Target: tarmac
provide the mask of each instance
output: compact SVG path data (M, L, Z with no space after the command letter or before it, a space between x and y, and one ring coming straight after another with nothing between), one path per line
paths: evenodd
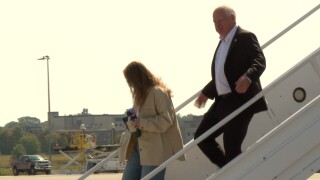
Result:
M53 174L51 175L36 175L32 176L28 175L10 176L0 176L0 179L11 180L44 180L42 179L51 180L76 180L82 175L78 174L72 174L68 175L64 174ZM98 174L93 174L84 179L86 180L121 180L122 174L123 173L100 173ZM320 173L317 173L315 174L306 180L320 180Z
M40 175L29 175L21 174L23 175L13 176L0 176L0 179L11 180L53 180L76 180L81 177L81 174L69 174L71 175L62 174ZM98 174L93 174L84 179L86 180L121 180L122 174L123 173L100 173Z

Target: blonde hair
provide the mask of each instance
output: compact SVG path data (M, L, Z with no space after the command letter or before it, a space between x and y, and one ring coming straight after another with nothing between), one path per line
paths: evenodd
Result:
M132 61L134 62L129 63L125 69L123 71L126 80L129 86L130 90L131 91L134 105L140 107L142 106L148 94L148 91L150 87L158 86L162 88L171 96L171 90L163 83L161 79L153 75L150 70L147 69L142 63L137 61Z

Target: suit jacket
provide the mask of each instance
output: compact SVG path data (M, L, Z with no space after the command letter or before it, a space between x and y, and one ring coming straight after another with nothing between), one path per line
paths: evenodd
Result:
M233 38L229 49L227 54L225 63L224 68L226 77L230 87L233 94L237 95L243 104L252 98L257 94L262 91L261 84L259 79L266 67L266 61L256 36L252 33L239 27L238 28ZM215 58L217 50L216 51L213 58L211 69L212 80L206 85L202 91L202 93L208 97L208 98L213 99L218 96L215 83ZM248 89L244 94L238 94L235 90L236 85L235 84L238 79L243 75L247 76L251 81L250 87ZM254 113L262 111L267 110L267 105L264 97L257 101L252 105L248 108ZM221 43L221 41L219 41L218 48Z
M183 142L179 126L171 99L167 93L163 89L159 87L152 87L149 91L146 99L143 105L139 110L138 116L140 120L140 125L141 135L138 139L139 148L140 156L140 161L141 165L153 165L157 166L161 164L183 148ZM126 155L128 159L131 154L134 147L132 144L135 143L133 135L130 139L129 145L123 147L128 147ZM183 156L178 159L181 160L185 160L185 156Z

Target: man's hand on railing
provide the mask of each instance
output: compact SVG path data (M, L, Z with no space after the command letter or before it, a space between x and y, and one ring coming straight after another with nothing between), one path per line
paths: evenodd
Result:
M208 99L208 97L207 97L202 93L200 93L200 94L196 100L195 102L195 106L199 108L203 108L205 105Z

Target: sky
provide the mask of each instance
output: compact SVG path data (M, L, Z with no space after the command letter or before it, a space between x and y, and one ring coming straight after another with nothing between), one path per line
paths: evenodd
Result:
M306 13L319 4L319 0L281 0L258 1L254 0L203 0L199 1L191 0L84 0L1 0L0 5L0 20L1 24L0 37L0 81L1 85L0 96L0 127L21 117L27 116L39 118L41 122L47 121L48 99L47 62L36 60L44 56L49 55L50 110L56 112L61 116L81 113L83 108L87 108L89 113L94 115L105 114L123 114L127 108L132 106L131 94L123 76L123 69L132 61L141 61L157 76L161 78L173 91L173 102L176 107L182 103L204 87L211 77L210 72L212 57L219 40L212 21L212 13L215 7L222 4L228 4L235 9L237 16L237 24L243 28L255 32L261 46ZM319 23L320 15L320 9L306 20L264 50L267 61L267 68L261 77L262 86L265 87L320 46L320 27ZM208 100L205 108L197 109L192 102L177 113L181 115L193 114L202 115L213 102Z

